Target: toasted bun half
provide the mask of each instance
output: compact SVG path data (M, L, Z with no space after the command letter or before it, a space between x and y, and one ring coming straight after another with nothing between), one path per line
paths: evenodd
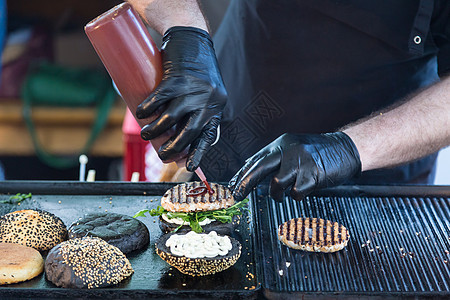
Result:
M338 223L318 218L294 218L278 226L278 237L281 242L290 248L313 252L335 252L344 248L347 244L349 240L349 234L346 228L342 225Z
M45 270L47 278L57 286L67 288L94 288L110 286L118 283L133 274L133 270L130 263L123 253L116 247L109 244L100 238L92 237L86 237L84 238L76 238L62 243L50 250L45 262Z
M0 242L21 244L35 249L41 251L45 251L51 249L56 245L67 239L68 233L65 225L60 218L46 211L38 210L22 210L10 213L0 217Z
M166 262L177 269L182 273L192 276L204 276L214 274L226 270L235 264L241 255L241 244L236 239L229 237L233 248L225 255L220 255L213 257L193 258L189 258L185 256L179 256L172 253L169 247L166 246L166 242L173 234L164 234L156 243L156 253Z
M44 261L40 253L35 249L21 245L12 243L0 243L0 285L16 283L32 279L42 273L44 268Z
M198 188L204 187L203 183L199 181L188 182L177 185L168 190L161 199L161 205L165 210L173 212L188 212L203 211L223 209L232 206L235 202L230 190L225 186L215 183L210 183L211 189L213 190L213 194L209 194L208 192L198 195L190 196L189 193Z
M78 238L89 236L98 237L104 240L110 244L120 249L124 254L144 248L149 242L149 232L145 224L133 217L121 214L100 212L101 213L89 213L72 224L69 228L69 239Z

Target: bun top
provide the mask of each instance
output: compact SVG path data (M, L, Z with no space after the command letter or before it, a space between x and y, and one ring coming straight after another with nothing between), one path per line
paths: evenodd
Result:
M186 212L205 211L223 209L234 205L235 201L229 189L222 185L215 183L209 183L214 194L209 194L202 182L198 181L188 182L177 185L168 190L161 199L161 205L165 210L173 212ZM201 194L202 187L207 191Z
M10 268L22 269L23 265L28 263L34 260L38 260L42 261L43 266L43 260L41 255L38 251L33 248L17 244L9 243L0 243L0 269L5 268L12 269Z
M6 284L10 284L25 281L35 277L41 273L42 273L44 265L44 261L40 253L35 249L21 245L12 243L0 243L0 285Z
M0 217L0 242L10 243L14 243L30 247L40 251L45 251L52 248L56 245L67 239L68 234L66 226L60 218L46 211L40 210L19 210Z
M91 288L104 287L116 284L128 277L134 272L129 261L123 253L116 247L109 244L100 238L94 237L86 237L82 238L77 238L66 241L58 245L51 250L48 255L45 264L45 270L49 279L56 284L68 288ZM70 278L63 276L64 270L70 270Z
M81 218L74 222L69 228L69 238L89 236L98 237L106 241L119 239L125 236L133 235L136 231L141 230L145 225L137 219L130 216L116 213L107 212L100 212L96 213L90 213L86 214Z

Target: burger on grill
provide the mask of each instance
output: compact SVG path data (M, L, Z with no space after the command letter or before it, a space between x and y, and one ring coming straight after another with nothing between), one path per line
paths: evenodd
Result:
M168 190L161 199L161 206L151 210L145 209L137 213L134 217L143 216L148 212L152 216L160 216L160 227L164 232L181 231L209 232L214 230L220 234L225 234L230 232L239 221L241 210L249 200L247 199L236 203L229 189L217 183L211 183L211 187L212 193L209 193L203 183L199 181L188 182L177 185Z

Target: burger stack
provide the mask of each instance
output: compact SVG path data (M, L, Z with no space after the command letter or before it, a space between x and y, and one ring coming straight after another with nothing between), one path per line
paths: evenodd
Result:
M247 200L236 203L229 189L219 184L211 183L211 188L209 192L202 182L194 181L177 185L167 191L161 199L161 205L157 209L140 211L136 216L141 216L148 212L153 216L159 216L160 228L164 233L156 243L156 252L161 258L182 273L193 276L202 276L214 274L227 269L235 264L241 255L241 244L234 238L230 236L239 223L242 212Z

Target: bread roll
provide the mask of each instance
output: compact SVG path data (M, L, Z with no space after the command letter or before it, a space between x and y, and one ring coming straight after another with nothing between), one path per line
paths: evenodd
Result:
M145 224L138 220L130 216L114 213L89 213L72 224L69 228L69 239L80 238L87 236L99 237L110 244L119 248L124 254L141 249L148 245L149 241L149 232Z
M67 288L92 288L105 287L117 284L126 278L132 275L133 271L130 263L123 253L116 247L109 244L100 238L92 237L87 237L83 238L77 238L66 241L56 246L49 252L45 262L45 267L46 277L57 286Z
M177 269L182 273L192 276L202 276L214 274L226 270L235 264L241 255L241 244L236 239L226 236L217 235L215 232L197 234L192 231L188 233L176 234L164 234L156 243L156 251L159 256L169 264ZM229 239L229 251L225 254L220 254L213 256L208 255L204 257L199 253L209 249L202 244L197 245L197 248L194 247L191 251L196 254L200 254L200 257L189 257L185 255L180 255L180 253L173 253L171 250L173 246L168 245L168 240L173 236L196 242L196 236L205 236L210 235L221 237L225 237ZM214 240L210 240L206 243L213 247ZM182 249L183 245L179 244L173 249Z
M40 210L19 210L0 217L0 242L21 244L35 249L39 251L44 251L49 250L66 239L68 235L66 227L62 220L58 217L46 211Z
M16 283L31 279L42 273L44 268L44 261L40 253L35 249L21 245L12 243L0 243L0 285Z

